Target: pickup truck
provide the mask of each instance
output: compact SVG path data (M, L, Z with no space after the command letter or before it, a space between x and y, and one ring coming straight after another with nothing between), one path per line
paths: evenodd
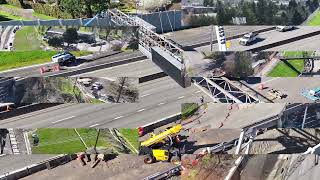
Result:
M249 45L253 43L253 42L257 40L258 34L259 33L250 32L252 33L249 33L245 34L241 39L240 37L239 43L242 45Z
M53 56L51 57L53 58L51 58L54 63L64 64L64 63L73 61L77 58L74 55L69 52L61 52L63 53L59 53Z

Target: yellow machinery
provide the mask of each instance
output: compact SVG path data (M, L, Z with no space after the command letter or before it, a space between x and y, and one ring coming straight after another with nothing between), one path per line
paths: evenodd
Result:
M180 149L175 147L179 144L180 140L178 134L182 129L182 125L178 125L174 126L157 135L156 134L152 134L150 139L147 140L142 142L139 154L141 155L145 155L145 157L144 162L148 164L152 163L156 161L169 161L173 163L176 163L180 161Z

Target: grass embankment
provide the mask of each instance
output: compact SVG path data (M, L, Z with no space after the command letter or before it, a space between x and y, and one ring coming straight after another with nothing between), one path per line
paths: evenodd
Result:
M15 36L14 43L13 43L15 51L28 51L41 50L41 45L42 41L37 31L37 27L30 26L28 27L24 27L17 31Z
M134 150L139 150L140 146L138 131L137 129L127 128L122 128L120 129L119 130L119 131L122 135L128 142L129 143L136 149Z
M68 80L63 77L60 77L60 79L59 83L58 88L61 92L72 95L80 95L80 97L82 93L81 92L79 88L74 84L76 82L72 82L72 80L70 79ZM74 81L77 79L73 79Z
M43 51L38 50L34 51L30 51L18 52L11 51L13 52L0 52L0 71L2 71L17 68L22 67L49 62L51 62L51 57L57 53L57 51ZM78 57L86 55L91 54L91 52L85 51L72 51L71 53Z
M4 11L0 11L0 21L4 21L17 20L30 20L28 19L20 16L16 16L11 14Z
M57 18L49 16L42 14L38 14L40 13L33 12L32 14L33 16L38 18L41 19L46 20L57 19ZM18 9L23 9L9 4L1 4L1 6L15 10L15 9L20 10ZM24 17L16 16L14 16L18 18L22 18ZM24 20L27 20L25 17Z
M282 61L277 64L274 68L268 75L270 77L296 77L303 71L304 67L304 60L288 60L290 61L286 61L293 66L298 72L297 72L290 67L284 62ZM295 51L297 52L284 52L284 56L289 58L296 57L302 57L303 52L299 51Z
M315 26L320 25L320 11L317 11L316 15L306 24L310 26Z
M39 129L35 132L39 138L39 142L38 146L32 146L32 154L60 154L75 153L87 150L77 134L74 129L58 128L46 129ZM84 128L82 129L77 129L77 130L81 136L88 147L94 147L96 139L98 133L96 129L90 129ZM109 146L105 139L101 132L98 140L97 147L105 147ZM30 133L29 138L32 145L32 138Z
M182 109L181 116L182 114L182 119L185 119L193 115L199 108L198 104L196 103L184 103L186 104L182 104Z

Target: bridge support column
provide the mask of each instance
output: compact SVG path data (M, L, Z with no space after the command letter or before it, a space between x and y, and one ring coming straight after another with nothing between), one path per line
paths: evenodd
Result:
M235 154L239 154L240 153L243 140L245 134L245 130L243 129L242 128L240 135L238 143Z

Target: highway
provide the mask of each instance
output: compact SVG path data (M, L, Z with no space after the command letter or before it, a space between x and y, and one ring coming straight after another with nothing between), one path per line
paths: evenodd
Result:
M0 156L0 175L2 175L12 171L20 169L25 167L48 159L54 157L53 155L3 155L5 156Z
M292 30L294 31L283 32L279 32L275 30L273 30L261 33L258 36L259 38L254 44L247 46L240 45L239 42L240 38L234 39L230 41L231 47L227 50L230 51L243 51L248 50L259 47L285 40L291 39L291 38L314 32L320 31L320 27L306 26L299 26L298 29ZM316 50L319 48L314 48L317 43L314 41L309 41L303 45L303 49L299 45L299 50L303 50L308 51ZM206 45L208 46L204 46L200 47L194 49L197 51L210 51L210 45ZM292 50L296 50L297 46L293 46L290 42L286 47L287 52L288 51ZM218 51L218 46L216 43L213 47L214 51ZM272 49L276 51L281 50L273 46L273 48ZM266 49L264 50L268 50L270 49Z
M206 44L210 44L211 36L212 35L213 40L217 40L217 38L215 28L212 34L211 31L211 26L205 26L203 27L195 28L178 31L168 33L164 34L166 37L176 42L182 46L197 46ZM236 35L243 34L249 32L270 28L273 26L224 26L225 33L226 37L231 37Z
M56 75L64 76L63 72L64 73L82 70L82 71L82 73L87 72L82 69L89 69L88 71L92 71L102 69L107 67L105 66L110 67L109 66L105 64L118 63L122 61L123 61L123 65L124 64L129 62L124 61L129 59L136 58L138 59L136 60L141 60L145 59L145 57L140 51L137 51L133 52L123 52L118 54L114 54L114 52L104 54L107 57L103 57L95 60L89 60L91 59L89 56L85 63L83 63L77 66L71 67L66 68L66 67L59 72L50 72L45 74L45 76L49 76ZM35 65L28 67L20 68L6 71L0 72L0 77L35 77L44 76L40 74L40 69L43 65ZM120 64L116 64L114 65L118 65ZM51 64L53 63L48 63Z
M186 89L181 88L178 84L168 77L164 77L159 79L140 84L139 91L140 94L139 103L135 104L65 104L30 113L25 114L0 121L0 126L3 127L26 128L49 127L97 127L101 128L120 127L131 127L135 128L161 119L181 112L181 104L188 102L200 102L199 98L204 95L205 99L210 99L194 86Z
M98 77L125 77L123 76L130 77L141 77L158 73L163 71L149 59L146 59L139 61L125 64L117 66L107 68L90 72L77 75L75 76Z

